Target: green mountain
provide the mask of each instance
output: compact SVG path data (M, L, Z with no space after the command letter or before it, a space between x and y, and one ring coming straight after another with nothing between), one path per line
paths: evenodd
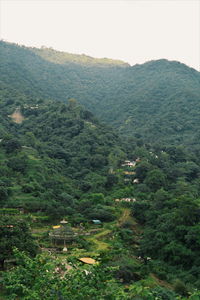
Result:
M200 234L199 220L200 188L199 105L199 73L181 63L164 60L154 61L132 67L117 61L103 60L63 53L45 48L39 49L23 47L1 41L0 134L0 182L1 246L0 264L4 265L5 260L15 257L17 265L6 272L2 272L2 284L0 288L0 299L14 299L41 298L46 290L46 299L64 298L83 299L89 295L91 299L156 299L160 300L187 299L193 300L199 298L200 274L199 262ZM59 221L62 217L66 218L79 236L74 243L67 245L68 252L61 252L63 245L58 246L58 253L52 247L52 241L48 238L53 223ZM16 245L19 250L27 250L30 254L35 255L34 245L27 223L31 225L33 233L42 249L42 254L32 259L12 248ZM79 258L91 256L100 262L99 266L82 266ZM62 276L67 258L74 270ZM101 219L101 228L94 228L91 220ZM43 253L50 248L54 252L53 256ZM94 116L93 111L102 120L100 121ZM92 279L88 286L88 274Z
M39 49L22 47L12 44L1 42L1 81L5 84L12 84L12 87L21 91L26 95L33 95L37 97L66 101L70 98L75 98L88 109L94 113L102 120L114 126L116 130L129 136L142 137L147 142L155 142L160 141L166 143L194 145L198 141L200 98L200 73L178 62L163 60L153 61L140 65L131 66L119 61L103 59L95 59L82 55L76 55L60 52L46 48Z
M78 102L84 104L88 109L95 108L98 100L100 101L113 80L117 81L119 71L124 69L125 64L113 63L101 63L95 64L96 59L91 59L93 63L83 63L85 56L78 56L78 59L81 63L74 63L74 57L77 57L72 55L71 59L66 64L66 59L63 60L64 64L60 64L60 52L47 49L40 49L22 47L12 44L2 42L0 43L1 71L1 81L5 84L11 84L13 88L18 89L26 95L33 95L37 97L49 98L62 101L66 101L71 98L76 98ZM53 51L53 57L48 53L52 54ZM66 54L63 54L65 59ZM59 61L59 63L54 62Z
M110 99L109 104L112 108L112 115L110 112L109 106L105 107L103 118L107 119L112 116L111 122L115 127L119 128L120 132L130 135L134 133L142 136L145 141L152 142L159 141L163 143L188 144L193 144L199 139L196 135L200 128L198 123L200 107L200 73L178 62L170 62L166 60L150 61L142 65L135 66L127 69L126 76L117 89L112 91L112 99Z

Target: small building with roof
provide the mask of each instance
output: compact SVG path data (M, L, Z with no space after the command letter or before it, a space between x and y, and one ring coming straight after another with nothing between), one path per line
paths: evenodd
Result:
M84 258L80 258L79 261L80 261L87 264L95 264L98 262L96 260L89 257L82 257Z
M52 244L54 244L54 246L59 245L63 245L65 249L66 247L66 243L71 242L76 239L76 235L73 231L71 227L72 226L69 226L67 221L65 220L63 220L59 223L62 225L57 225L52 227L53 230L49 233L49 237L51 238Z
M136 161L125 160L121 165L121 166L126 167L135 167L136 163Z
M96 219L92 220L92 223L95 225L102 225L102 222L100 220Z

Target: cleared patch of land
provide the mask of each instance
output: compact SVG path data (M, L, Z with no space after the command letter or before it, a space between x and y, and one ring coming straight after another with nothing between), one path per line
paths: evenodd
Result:
M13 121L14 122L18 124L21 124L24 120L25 119L21 112L19 108L16 108L16 109L12 115L10 115L10 116Z

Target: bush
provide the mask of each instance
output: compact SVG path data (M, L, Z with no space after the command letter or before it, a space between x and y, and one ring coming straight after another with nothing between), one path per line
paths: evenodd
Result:
M131 244L135 242L134 235L133 236L133 231L129 229L125 228L123 230L122 228L119 232L119 234L122 240L127 243Z
M160 298L158 299L167 300L174 300L176 298L176 294L172 291L162 287L159 286L157 287L152 290L151 290L153 294L153 297L154 295L156 300L158 296Z
M182 296L186 296L187 298L188 294L188 291L185 285L181 280L177 279L176 280L174 283L174 291Z

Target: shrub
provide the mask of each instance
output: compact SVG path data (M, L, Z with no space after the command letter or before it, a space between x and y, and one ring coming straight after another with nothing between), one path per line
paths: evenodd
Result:
M182 296L188 296L188 291L185 285L181 280L177 279L176 279L174 283L174 291Z

